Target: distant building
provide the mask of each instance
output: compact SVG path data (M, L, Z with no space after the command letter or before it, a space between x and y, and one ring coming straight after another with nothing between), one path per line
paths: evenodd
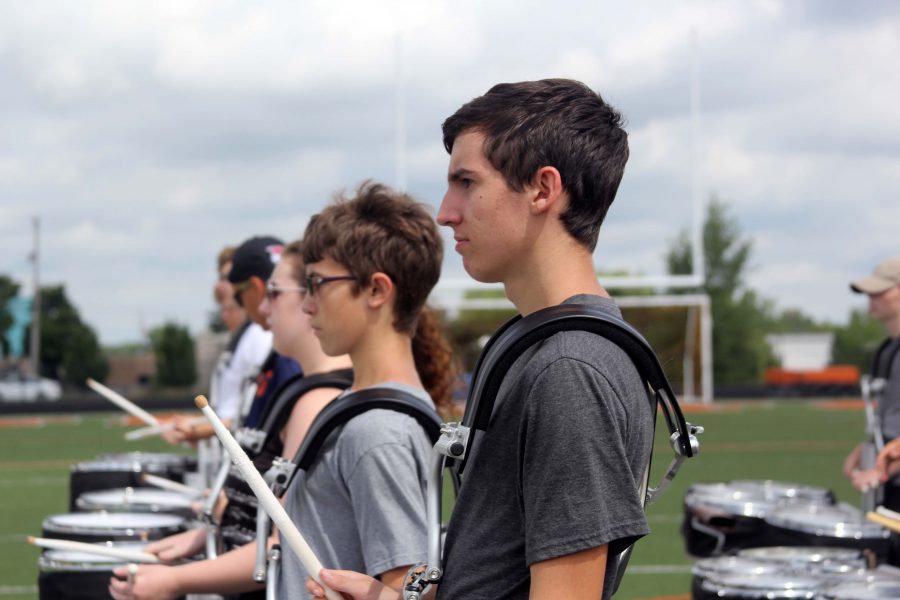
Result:
M772 334L764 336L783 369L798 371L823 369L830 364L834 337L833 333L798 333L794 334Z

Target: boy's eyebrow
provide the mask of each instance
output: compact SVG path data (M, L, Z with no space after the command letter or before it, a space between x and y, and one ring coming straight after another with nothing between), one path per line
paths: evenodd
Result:
M455 182L460 180L466 177L473 176L474 172L468 169L464 168L458 168L448 174L448 181Z

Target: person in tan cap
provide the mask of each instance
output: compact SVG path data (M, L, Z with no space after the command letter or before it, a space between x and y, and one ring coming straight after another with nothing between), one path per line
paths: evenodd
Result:
M884 482L884 506L893 510L900 510L900 478L892 476L900 472L900 460L891 460L900 456L900 255L883 260L871 274L852 282L850 286L854 292L867 294L869 298L869 311L873 318L883 323L889 336L880 346L873 361L871 376L885 380L878 404L877 411L883 437L886 444L873 469L860 469L861 445L856 447L847 458L844 465L844 473L857 489L863 491Z

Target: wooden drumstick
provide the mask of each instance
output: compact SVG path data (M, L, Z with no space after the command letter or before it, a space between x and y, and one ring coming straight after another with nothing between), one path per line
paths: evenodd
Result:
M288 515L284 508L270 489L249 458L211 407L205 397L201 395L195 398L195 403L212 425L217 436L259 501L259 506L265 510L299 559L308 574L324 588L326 597L330 600L342 600L342 596L322 583L319 574L323 566Z
M877 512L869 511L866 515L867 520L882 526L896 533L900 533L900 521L883 515Z
M67 550L100 555L123 560L128 562L149 563L157 564L161 562L157 556L149 553L126 549L69 540L42 538L27 536L27 543L47 549Z
M134 416L150 426L160 426L159 420L135 404L109 388L89 377L86 382L89 387L126 412Z
M141 479L152 486L169 491L177 492L192 497L201 497L203 493L187 485L161 477L147 473L142 473Z

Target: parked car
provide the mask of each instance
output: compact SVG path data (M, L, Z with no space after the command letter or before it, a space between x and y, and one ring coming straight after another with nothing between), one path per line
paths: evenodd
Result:
M55 401L61 398L62 390L58 381L16 371L11 371L0 376L0 401L20 401L31 402L41 400L48 400Z

